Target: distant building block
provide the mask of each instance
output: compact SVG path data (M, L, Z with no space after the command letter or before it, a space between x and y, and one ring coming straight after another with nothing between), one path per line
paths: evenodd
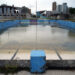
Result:
M32 73L40 73L45 72L46 60L46 56L44 51L42 50L33 50L31 53L31 61L30 59L31 66L30 64L31 68L30 69Z

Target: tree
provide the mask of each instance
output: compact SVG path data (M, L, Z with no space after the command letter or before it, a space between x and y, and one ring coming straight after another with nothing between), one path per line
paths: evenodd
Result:
M69 8L70 15L71 14L75 14L75 8Z
M21 13L25 14L23 13L28 13L29 11L29 9L27 7L23 6L21 12Z

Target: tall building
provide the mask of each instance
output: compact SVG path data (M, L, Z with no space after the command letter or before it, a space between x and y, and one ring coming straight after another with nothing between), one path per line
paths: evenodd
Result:
M62 7L62 11L64 14L68 13L68 8L67 3L63 3Z
M56 11L57 3L55 2L53 2L52 6L52 10L55 11Z
M62 13L62 5L58 5L56 9L57 13L60 13L58 14Z
M69 12L68 8L67 3L63 3L62 5L57 5L56 9L57 13L59 13L60 15L60 13L64 14L68 14Z

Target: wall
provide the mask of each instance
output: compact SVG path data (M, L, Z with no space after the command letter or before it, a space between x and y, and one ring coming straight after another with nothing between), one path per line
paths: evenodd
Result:
M75 29L75 22L68 21L60 20L56 20L56 21L59 25L61 27L70 28L71 29Z
M60 26L58 27L61 27L69 29L75 29L75 22L68 21L60 20L48 20L42 19L44 20L38 20L34 21L37 22L35 24L49 25L52 25L49 23L53 22L51 23L56 23ZM0 31L2 29L6 29L12 27L14 27L20 25L19 23L21 23L22 26L22 24L25 25L29 25L33 24L33 21L31 20L12 20L10 21L0 22Z

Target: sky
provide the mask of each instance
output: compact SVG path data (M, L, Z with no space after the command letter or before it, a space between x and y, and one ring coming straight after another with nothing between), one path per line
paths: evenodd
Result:
M37 0L37 11L44 10L46 10L51 11L52 9L52 2L56 1L58 3L56 4L61 4L65 2L67 2L68 6L71 7L75 7L75 0ZM36 9L36 0L0 0L0 5L3 4L13 5L16 6L20 7L25 6L31 9L32 13L35 13Z

